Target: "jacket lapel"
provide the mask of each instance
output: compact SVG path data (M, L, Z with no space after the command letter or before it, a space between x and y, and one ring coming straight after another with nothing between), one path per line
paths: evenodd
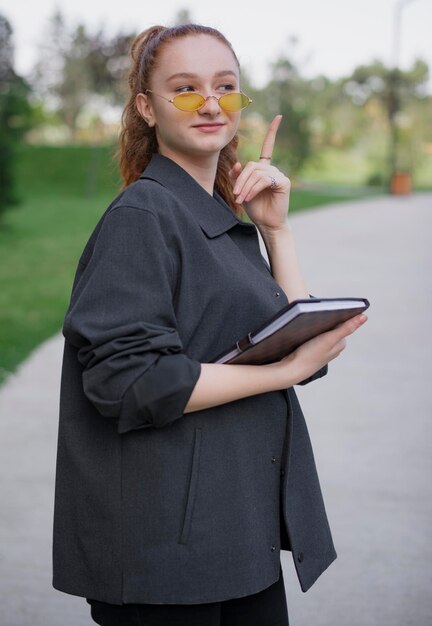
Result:
M215 192L212 196L185 170L174 161L160 154L153 154L151 160L141 175L139 179L150 179L155 181L172 192L174 196L182 201L193 215L207 235L212 238L224 233L234 226L239 226L247 233L256 234L255 224L244 222L237 217L219 193Z

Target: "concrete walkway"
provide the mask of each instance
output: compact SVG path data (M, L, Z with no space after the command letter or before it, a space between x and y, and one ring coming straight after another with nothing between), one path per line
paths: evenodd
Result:
M337 205L292 216L298 252L310 292L317 296L366 296L370 301L369 322L348 340L347 349L330 366L329 376L297 390L308 422L329 517L339 557L305 595L300 591L290 552L281 553L291 626L430 626L432 622L432 366L431 312L432 308L432 244L432 194L419 194L404 198L384 198ZM0 474L2 513L0 520L0 624L4 626L88 626L92 623L85 600L55 591L51 586L51 535L59 389L63 339L59 334L38 348L0 391Z

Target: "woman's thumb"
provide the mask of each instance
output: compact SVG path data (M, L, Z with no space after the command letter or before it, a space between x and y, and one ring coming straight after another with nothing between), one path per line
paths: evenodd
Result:
M231 178L237 178L240 173L242 168L240 162L237 161L232 167L229 171L228 173Z

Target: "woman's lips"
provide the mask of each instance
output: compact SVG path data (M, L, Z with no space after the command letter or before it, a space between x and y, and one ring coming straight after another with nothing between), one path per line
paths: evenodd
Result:
M198 125L194 126L194 127L203 132L209 133L214 132L215 132L219 129L225 125L223 124L204 124L202 125Z

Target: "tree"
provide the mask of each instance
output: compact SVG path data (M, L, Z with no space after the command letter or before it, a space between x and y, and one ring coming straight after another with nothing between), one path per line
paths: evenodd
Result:
M390 175L398 169L413 169L413 162L411 156L412 151L409 150L410 134L403 131L402 114L407 108L411 102L421 100L428 97L425 89L428 77L428 67L426 63L420 60L416 61L410 70L391 69L385 66L382 62L378 60L371 64L357 67L349 78L345 80L344 89L350 96L354 104L358 106L363 106L374 100L378 102L382 108L387 121L389 134L389 146L388 167Z
M262 96L256 99L263 108L265 117L269 120L279 113L283 115L283 119L278 131L277 140L274 152L275 160L284 163L291 175L295 175L310 157L312 150L312 133L310 125L311 117L311 90L309 84L300 74L299 65L295 60L294 49L298 42L296 38L291 37L289 41L290 55L280 55L272 65L272 77L270 81L262 92Z
M177 13L174 20L174 25L176 26L184 24L188 24L192 22L192 17L190 12L189 9L185 8L184 9L180 9Z
M28 99L30 90L26 82L14 72L13 63L12 29L10 24L6 18L0 15L0 155L0 213L10 206L18 202L15 190L15 146L26 130L30 127L31 109Z
M66 27L61 13L57 11L50 20L43 44L40 48L40 57L34 68L31 80L37 93L50 109L57 112L60 119L68 129L72 139L76 139L80 115L94 103L98 110L124 102L126 94L126 74L129 63L129 48L133 35L119 34L109 39L101 29L96 33L89 33L83 24L78 24L72 31Z

